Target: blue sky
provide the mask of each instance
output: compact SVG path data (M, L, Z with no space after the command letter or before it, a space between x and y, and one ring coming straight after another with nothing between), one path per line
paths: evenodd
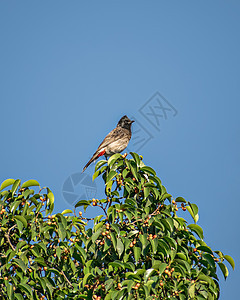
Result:
M145 163L153 167L173 197L182 196L199 206L200 214L199 224L203 227L206 240L211 247L234 257L237 269L231 273L226 283L220 273L221 300L239 298L238 284L240 275L239 266L239 233L240 135L239 113L240 107L239 94L240 44L239 39L240 19L240 1L135 1L57 1L0 1L0 34L1 42L0 53L1 153L1 181L7 178L36 179L43 186L49 186L56 196L55 211L72 208L72 201L61 192L74 188L73 194L81 195L85 192L82 180L88 179L79 175L83 167L107 133L114 128L121 116L126 114L136 119L135 130L129 149L143 155ZM99 199L102 195L102 183L98 180L92 191ZM80 178L81 184L69 187L69 180ZM148 114L154 106L158 113L158 125L153 115ZM158 106L159 100L168 109L165 116ZM141 136L152 138L139 148ZM97 210L90 210L87 215L97 215ZM93 175L93 165L86 174ZM156 91L162 95L157 98Z

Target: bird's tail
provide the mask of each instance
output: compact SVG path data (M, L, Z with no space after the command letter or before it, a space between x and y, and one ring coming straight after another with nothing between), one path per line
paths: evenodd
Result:
M99 157L105 154L105 150L104 150L100 152L98 151L96 151L92 157L88 162L83 169L82 173L84 172L89 165Z
M97 156L95 153L90 160L88 162L83 169L82 174L86 169L97 157Z

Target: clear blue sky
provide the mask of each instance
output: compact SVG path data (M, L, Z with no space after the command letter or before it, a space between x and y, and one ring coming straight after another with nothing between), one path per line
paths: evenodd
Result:
M123 114L136 118L134 138L128 148L133 151L138 150L141 136L152 136L138 152L144 156L144 162L155 169L170 193L175 197L182 196L198 205L200 210L199 224L203 227L206 240L212 248L233 256L237 265L235 272L231 272L226 284L220 273L221 300L239 299L239 251L240 247L239 220L240 199L239 195L240 175L240 126L239 122L240 100L239 84L240 54L240 1L93 1L2 1L0 3L0 39L1 163L1 181L7 178L36 179L44 186L50 186L56 197L55 212L72 207L69 199L65 199L61 191L69 189L69 178L77 178L82 168L104 137L116 124ZM154 127L154 115L148 115L150 119L143 117L153 109L161 113L155 102L147 102L157 91L166 98L172 110L165 111L167 115L158 116L159 125ZM96 197L102 197L102 186L100 180L96 184ZM77 184L73 193L82 194L83 185ZM97 210L91 210L88 215L95 215ZM92 174L94 167L90 167L87 173Z

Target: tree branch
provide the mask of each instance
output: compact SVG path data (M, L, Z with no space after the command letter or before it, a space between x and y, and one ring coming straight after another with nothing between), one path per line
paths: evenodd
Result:
M16 249L12 244L9 236L10 231L17 226L16 224L14 225L9 229L7 233L5 233L5 237L6 237L9 244L13 251L17 250Z

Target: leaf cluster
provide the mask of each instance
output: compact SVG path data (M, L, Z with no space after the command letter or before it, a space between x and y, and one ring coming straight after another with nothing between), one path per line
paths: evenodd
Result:
M219 299L219 282L216 269L220 268L225 278L228 276L228 270L224 262L228 261L234 269L233 259L219 251L213 251L204 241L203 230L198 224L198 207L181 197L175 199L168 193L153 169L144 164L141 157L135 153L131 153L131 158L117 154L110 157L108 161L102 160L96 164L93 180L101 175L104 181L106 198L102 199L83 199L77 203L75 209L80 207L99 206L102 210L102 215L95 217L93 226L87 229L88 220L80 210L78 217L71 209L52 215L54 200L53 194L49 188L40 188L37 181L31 180L21 184L20 180L9 179L3 182L0 188L0 292L3 299L145 299L149 300L158 299ZM194 223L188 225L185 219L177 215L179 209L191 215Z

